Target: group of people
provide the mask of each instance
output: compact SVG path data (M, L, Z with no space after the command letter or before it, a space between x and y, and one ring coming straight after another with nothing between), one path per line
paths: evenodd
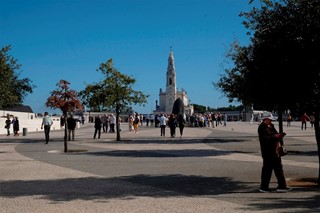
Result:
M216 127L219 125L226 126L228 117L225 113L223 114L218 113L212 114L203 114L199 113L184 117L182 114L176 115L172 113L170 114L162 114L158 115L158 114L152 116L148 115L145 119L148 127L150 121L152 127L154 122L156 127L160 127L160 136L165 136L165 131L166 127L170 127L170 135L173 139L176 135L176 128L179 127L180 137L182 137L184 128L187 123L193 127ZM143 118L137 113L133 113L128 116L128 120L129 130L131 132L138 133L138 127L142 125Z
M313 112L309 117L306 112L301 116L301 130L304 130L302 129L306 130L307 126L307 121L309 121L311 126L311 129L313 129L315 121L315 117Z
M5 121L5 128L7 131L7 136L10 136L11 132L10 133L11 125L12 125L14 136L19 136L19 132L20 126L18 117L16 116L11 115L7 115L7 117Z
M105 114L101 116L101 115L96 116L94 122L94 129L95 129L93 138L96 139L97 136L99 140L101 136L101 130L102 128L103 132L115 133L115 129L116 119L115 115L111 113L112 114Z
M143 116L141 120L141 116L137 113L133 113L128 116L128 122L129 132L139 133L138 132L139 125L141 125L142 124Z
M190 123L192 127L212 127L214 128L219 126L220 125L226 127L228 119L228 117L226 113L220 114L222 113L218 112L216 113L203 113L205 114L200 113L194 114L187 118L187 119Z
M61 126L66 126L68 130L68 136L67 134L68 140L69 141L74 141L75 137L76 120L73 116L71 113L67 118L67 123L65 124L64 120L61 124ZM49 143L50 135L50 131L52 124L53 126L53 121L51 117L49 116L48 112L45 112L44 115L43 119L42 117L41 129L44 129L46 145L47 144Z
M171 138L174 138L176 135L176 129L178 126L180 134L180 139L183 135L183 132L186 121L183 116L182 114L176 115L172 113L168 116L161 114L160 119L159 117L160 132L160 136L161 136L165 137L166 127L167 125L170 129L170 134Z
M310 124L311 129L315 128L314 127L315 119L314 111L311 115L308 116L306 112L304 112L301 116L300 118L301 122L301 130L306 130L307 128L307 123L309 120ZM294 120L292 116L290 115L292 114L288 114L287 117L287 127L291 127L291 122Z

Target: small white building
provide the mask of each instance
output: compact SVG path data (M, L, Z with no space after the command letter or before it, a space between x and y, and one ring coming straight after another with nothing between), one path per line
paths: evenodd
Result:
M0 130L0 135L8 133L6 132L8 131L4 128L7 117L8 115L12 121L13 117L17 117L19 121L19 131L22 136L23 130L24 128L27 132L31 132L44 131L41 128L42 120L42 116L40 117L35 114L32 110L30 106L20 105L18 105L10 109L6 109L0 110L0 122L3 126ZM61 129L60 122L60 117L58 116L52 116L53 124L51 128L52 130L56 130ZM13 132L13 127L11 124L10 131L12 134Z

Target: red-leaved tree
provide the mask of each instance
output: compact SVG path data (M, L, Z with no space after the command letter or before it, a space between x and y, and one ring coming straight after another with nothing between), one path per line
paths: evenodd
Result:
M65 123L64 140L64 152L68 152L67 139L67 115L68 113L72 113L76 111L82 111L83 108L81 103L79 99L78 100L78 95L76 91L69 88L70 83L68 81L64 80L60 80L57 84L58 89L55 90L51 92L51 96L47 98L46 106L55 109L61 109Z

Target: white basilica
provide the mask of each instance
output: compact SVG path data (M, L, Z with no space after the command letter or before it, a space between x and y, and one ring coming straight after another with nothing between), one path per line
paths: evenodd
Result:
M170 50L170 52L168 60L168 65L166 75L166 91L163 91L160 87L159 98L159 106L157 100L156 103L156 109L153 113L160 114L158 113L170 114L172 113L173 105L175 101L176 101L179 97L184 105L184 111L186 115L190 115L193 114L193 106L191 105L190 104L188 99L187 92L183 89L180 91L177 90L176 79L176 73L174 63L174 58L172 50Z

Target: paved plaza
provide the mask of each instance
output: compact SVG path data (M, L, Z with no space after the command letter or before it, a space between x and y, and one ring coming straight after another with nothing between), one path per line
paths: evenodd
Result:
M76 140L68 142L69 152L64 154L63 131L50 131L51 141L46 146L43 132L30 132L25 136L12 136L0 135L0 212L24 212L28 213L57 212L75 212L154 213L172 212L183 213L206 213L217 212L221 213L238 212L320 212L320 197L319 190L312 181L318 177L319 164L314 131L310 129L301 130L299 122L293 122L291 128L284 126L284 130L287 134L284 141L289 153L283 160L285 176L289 185L294 190L287 193L259 193L259 187L262 162L257 133L258 123L251 124L246 122L229 122L226 127L185 127L183 138L180 138L177 127L177 137L170 138L169 128L166 129L166 137L160 137L160 128L141 126L137 134L129 132L127 124L121 124L121 141L116 141L115 133L102 133L100 139L93 139L93 124L87 124L76 130ZM277 186L274 173L270 186L274 191Z

